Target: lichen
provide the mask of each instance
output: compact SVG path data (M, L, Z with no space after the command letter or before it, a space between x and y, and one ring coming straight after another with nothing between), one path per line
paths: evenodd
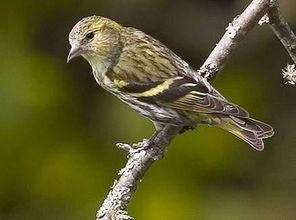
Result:
M270 20L267 14L266 14L259 20L258 24L261 26L265 24L267 24L271 21Z
M235 19L236 20L235 18L234 21L230 23L229 24L227 28L226 29L227 32L230 38L233 39L236 37L240 29L240 26L236 23Z
M289 64L288 63L286 68L282 70L283 77L285 80L286 81L285 84L289 84L294 85L296 84L296 71L295 64L289 65L291 64Z

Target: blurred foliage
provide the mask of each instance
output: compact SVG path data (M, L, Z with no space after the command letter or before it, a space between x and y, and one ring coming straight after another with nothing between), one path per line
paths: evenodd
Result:
M154 132L151 123L135 113L125 105L99 87L92 78L90 66L83 60L77 59L67 66L65 62L69 47L67 37L69 31L76 22L83 17L94 14L107 16L125 25L137 27L161 40L197 69L224 31L227 23L247 5L249 1L227 0L196 1L190 0L184 1L154 0L46 1L29 0L25 1L6 1L1 3L0 67L0 220L27 219L74 220L94 219L96 210L102 202L119 169L126 161L126 154L115 147L115 142L137 142ZM217 128L201 127L177 137L168 149L164 160L158 162L150 169L135 195L129 212L138 219L144 220L213 219L295 219L296 153L296 141L295 126L296 122L295 87L284 85L280 71L290 60L285 51L267 26L255 29L241 45L214 85L228 98L249 110L253 116L273 125L276 131L275 137L266 141L266 150L260 154L235 137ZM282 1L282 12L296 31L295 0Z

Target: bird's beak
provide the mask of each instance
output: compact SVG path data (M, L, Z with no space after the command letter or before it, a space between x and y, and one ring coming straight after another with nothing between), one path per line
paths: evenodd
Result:
M74 45L72 46L67 58L67 63L74 58L80 56L82 51L81 47L77 45Z

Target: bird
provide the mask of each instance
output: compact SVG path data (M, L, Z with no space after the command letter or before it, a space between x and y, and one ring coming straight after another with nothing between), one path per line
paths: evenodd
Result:
M69 41L71 48L67 58L67 63L74 58L81 56L91 65L93 74L96 81L100 86L117 97L136 111L153 122L156 136L167 126L179 128L179 134L201 125L217 126L237 136L259 151L264 149L263 139L273 136L274 130L270 125L252 118L246 110L239 106L230 102L215 89L209 82L187 63L161 42L149 35L133 27L126 27L106 17L93 15L84 18L74 25L69 34Z

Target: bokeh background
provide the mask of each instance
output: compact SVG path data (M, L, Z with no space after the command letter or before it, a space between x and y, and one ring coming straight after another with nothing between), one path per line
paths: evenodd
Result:
M95 14L109 17L125 25L138 28L159 39L197 69L223 34L229 21L243 10L250 1L232 0L108 0L92 1L64 0L54 1L2 1L0 9L1 19L0 52L0 220L28 219L59 220L81 220L94 219L96 211L101 204L119 170L126 162L126 153L114 147L116 142L137 142L153 133L153 125L98 86L92 76L90 66L82 59L76 59L68 65L65 61L69 49L68 34L73 25L83 17ZM236 137L218 128L202 127L177 137L169 147L164 159L155 163L144 178L130 205L130 214L140 220L248 219L296 219L296 87L285 85L281 75L281 69L291 62L286 52L267 25L254 29L235 52L234 56L214 83L216 88L230 100L248 109L252 116L272 124L277 132L273 138L266 140L266 151L256 152ZM281 10L296 32L295 0L281 1Z

